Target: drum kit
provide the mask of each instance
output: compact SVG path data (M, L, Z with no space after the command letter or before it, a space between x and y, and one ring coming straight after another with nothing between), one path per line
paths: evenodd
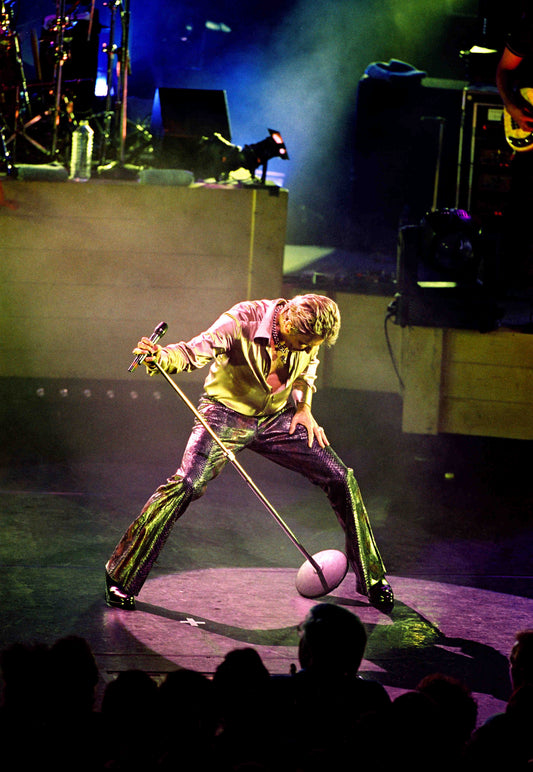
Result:
M147 128L128 120L127 113L129 62L129 31L130 21L129 0L109 0L104 4L109 15L108 40L102 47L107 62L105 103L96 99L95 93L102 27L94 0L88 2L56 0L54 13L44 17L40 31L31 30L31 52L33 66L24 63L21 44L27 42L17 30L17 0L0 0L0 171L16 177L19 164L55 164L68 165L73 133L81 121L88 121L94 130L93 163L99 172L115 170L117 176L147 150L152 138ZM118 27L120 32L119 44L114 43ZM31 77L25 74L31 68Z

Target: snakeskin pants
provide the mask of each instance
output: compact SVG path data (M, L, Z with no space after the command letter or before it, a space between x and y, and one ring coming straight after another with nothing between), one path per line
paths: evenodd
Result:
M329 446L322 448L316 441L308 448L307 430L300 424L291 436L289 430L294 408L288 408L274 415L258 418L243 415L202 396L198 410L229 451L235 453L247 448L290 470L300 473L324 491L345 533L347 558L356 575L358 591L364 594L385 577L385 568L376 545L367 513L353 471L347 467ZM178 471L155 491L117 545L106 566L107 573L129 594L138 595L174 524L192 501L203 495L208 482L220 473L229 460L200 422L196 420Z

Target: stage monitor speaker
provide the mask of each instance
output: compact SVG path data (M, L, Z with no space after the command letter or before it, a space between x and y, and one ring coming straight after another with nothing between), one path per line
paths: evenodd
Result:
M424 245L426 240L423 225L408 225L399 229L397 263L397 293L395 299L389 308L395 318L395 323L403 327L411 326L470 329L486 332L496 329L503 315L503 310L498 303L482 284L472 281L463 283L459 282L419 281L423 274L423 263L426 249Z
M151 126L151 131L154 137L155 155L155 165L161 168L176 168L196 171L199 142L203 136L208 136L219 132L226 140L231 141L231 129L226 94L225 90L174 88L161 87L156 90L153 103Z

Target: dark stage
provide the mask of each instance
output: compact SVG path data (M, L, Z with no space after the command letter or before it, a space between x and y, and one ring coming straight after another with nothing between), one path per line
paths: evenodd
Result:
M181 665L211 674L230 649L246 646L257 648L271 673L286 673L297 660L297 626L314 602L298 595L294 582L302 556L231 466L177 524L132 613L107 608L103 599L104 563L122 533L157 484L176 469L193 418L169 387L139 372L129 381L92 383L4 379L1 472L1 648L18 640L51 642L70 633L87 638L100 666L101 687L120 671L139 666L156 677ZM355 469L397 600L390 616L376 611L357 593L351 572L326 601L348 607L362 618L370 637L361 675L381 681L393 696L414 687L424 675L437 671L463 678L479 699L479 721L502 708L509 691L507 657L517 630L531 626L533 607L530 444L521 441L448 435L428 436L401 434L401 399L395 395L329 389L316 394L314 411L340 455ZM343 547L342 534L323 494L296 476L246 452L238 459L310 552ZM199 389L182 376L179 383L193 400Z

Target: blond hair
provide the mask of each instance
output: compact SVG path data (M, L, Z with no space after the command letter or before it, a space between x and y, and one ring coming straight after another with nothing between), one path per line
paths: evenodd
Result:
M323 338L326 345L331 346L336 342L340 328L340 311L335 301L325 296L313 294L297 295L291 299L281 312L291 332L296 333L315 335Z

